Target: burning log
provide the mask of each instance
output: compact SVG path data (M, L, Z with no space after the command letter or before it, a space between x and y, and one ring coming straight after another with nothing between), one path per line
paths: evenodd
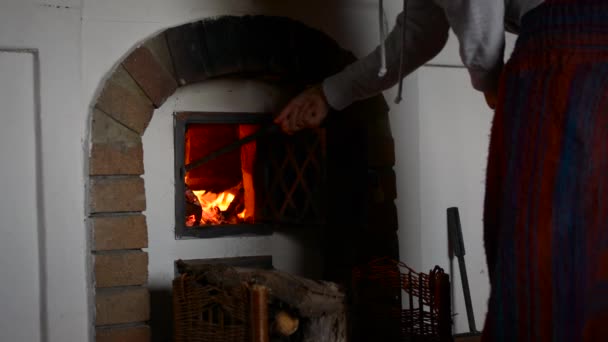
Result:
M234 224L241 223L245 220L241 216L245 209L244 200L244 191L243 184L240 183L235 186L219 194L204 190L196 191L186 190L186 225L190 227L193 226L203 225Z
M202 208L197 196L193 192L193 191L187 188L185 193L186 207L186 225L191 227L197 225L201 221L202 215Z
M226 210L222 212L222 215L229 220L234 217L234 218L245 209L245 205L244 198L245 200L244 189L242 183L240 183L236 190L234 194L234 198Z

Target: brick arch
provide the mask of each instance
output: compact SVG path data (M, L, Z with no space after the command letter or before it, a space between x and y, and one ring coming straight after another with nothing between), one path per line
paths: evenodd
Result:
M112 341L119 340L140 341L149 340L150 332L145 323L149 318L149 295L146 288L148 255L140 249L147 247L147 223L143 212L146 208L145 197L142 136L155 111L179 87L226 75L240 75L247 77L257 75L272 76L274 80L302 86L319 82L356 59L324 33L287 18L259 16L245 16L210 19L171 28L149 39L130 53L109 76L96 100L91 117L88 200L88 220L93 236L92 249L94 267L97 341ZM395 196L394 153L386 103L380 96L353 105L342 112L334 114L327 126L331 136L328 146L338 158L332 158L335 192L345 192L355 183L366 200L351 203L337 198L328 202L337 203L336 212L355 205L354 211L360 213L350 218L336 217L328 223L340 226L327 235L328 242L339 241L347 230L358 262L388 250L387 254L397 256ZM338 249L329 256L344 273L349 271L343 266L356 261L340 260L353 252ZM374 226L377 221L382 223L380 228Z

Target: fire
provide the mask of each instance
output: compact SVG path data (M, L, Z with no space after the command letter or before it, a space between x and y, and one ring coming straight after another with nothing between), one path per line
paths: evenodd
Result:
M226 212L235 198L234 194L230 192L215 193L204 190L191 191L195 195L202 210L202 214L200 222L196 223L194 218L187 218L187 226L203 225L210 224L234 224L243 222L245 215L245 208L242 212L230 217Z
M217 194L203 190L198 191L193 191L199 200L202 208L205 211L211 210L212 208L217 207L222 211L227 210L230 204L234 199L234 195L230 193L224 192Z

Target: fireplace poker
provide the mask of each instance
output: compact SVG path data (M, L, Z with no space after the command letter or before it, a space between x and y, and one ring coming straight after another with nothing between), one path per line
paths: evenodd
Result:
M248 136L233 142L208 154L203 157L193 161L190 163L184 166L182 174L183 176L187 172L199 167L220 156L229 152L233 151L250 142L256 140L260 137L276 133L280 131L280 127L273 123L266 125L262 127L256 132Z
M456 257L458 261L461 278L461 282L463 290L466 310L470 333L460 334L458 335L462 337L469 336L477 336L481 334L476 327L472 303L470 290L466 268L465 258L464 260L465 250L462 229L459 215L459 211L457 207L452 207L447 209L448 234L450 250L450 258Z

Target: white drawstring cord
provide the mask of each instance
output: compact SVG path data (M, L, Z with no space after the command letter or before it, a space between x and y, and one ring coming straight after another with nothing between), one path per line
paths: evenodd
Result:
M386 75L387 72L386 53L385 43L386 29L383 1L384 0L379 0L379 19L380 43L381 63L381 67L378 73L378 77L382 77Z
M399 77L399 85L397 95L394 102L398 104L402 101L403 83L403 66L405 57L406 39L407 14L407 0L403 0L403 10L402 14L403 18L402 29L401 35L402 33L401 46L400 56Z

